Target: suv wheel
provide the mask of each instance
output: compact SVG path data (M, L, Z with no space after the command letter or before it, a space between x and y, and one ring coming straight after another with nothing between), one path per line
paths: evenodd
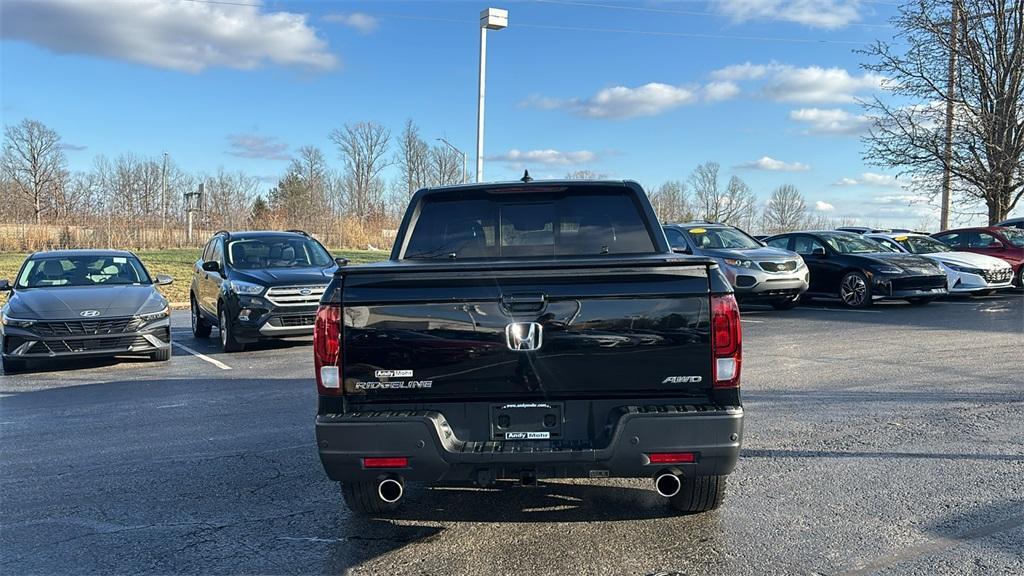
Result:
M243 351L244 345L238 342L235 338L233 332L233 326L225 310L221 308L219 314L219 332L222 350L227 353Z
M191 326L193 334L196 338L206 338L210 336L212 327L202 316L194 296L190 298L191 320Z
M839 294L844 304L852 308L866 308L872 304L872 294L871 289L866 277L860 271L854 271L846 274L841 280L839 290Z
M681 487L678 493L669 498L669 505L675 510L686 513L696 513L709 511L718 508L724 500L726 485L726 475L715 476L681 477Z

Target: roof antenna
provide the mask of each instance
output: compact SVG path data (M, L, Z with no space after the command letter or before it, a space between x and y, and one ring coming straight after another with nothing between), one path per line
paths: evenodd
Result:
M522 178L521 177L521 181L525 183L529 183L533 181L533 179L529 174L528 170L524 170L524 174Z

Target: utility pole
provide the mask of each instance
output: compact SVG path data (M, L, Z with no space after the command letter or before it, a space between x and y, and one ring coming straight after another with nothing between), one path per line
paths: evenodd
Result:
M954 101L957 59L958 29L960 14L959 4L957 0L952 0L952 12L950 24L950 52L947 85L945 120L945 132L942 191L940 219L940 231L947 230L949 226L949 217L951 197L951 177Z
M503 9L489 8L480 12L480 49L478 87L477 141L476 160L476 182L481 182L483 178L483 149L485 94L486 64L486 43L488 30L500 30L507 27L508 11Z

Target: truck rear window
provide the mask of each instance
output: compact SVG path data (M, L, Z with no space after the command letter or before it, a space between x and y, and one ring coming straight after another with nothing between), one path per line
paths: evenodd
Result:
M468 198L447 195L425 198L413 227L403 259L589 256L609 254L639 254L656 252L640 208L629 193L616 191L596 191L586 194L575 190L571 195L531 193L507 193Z

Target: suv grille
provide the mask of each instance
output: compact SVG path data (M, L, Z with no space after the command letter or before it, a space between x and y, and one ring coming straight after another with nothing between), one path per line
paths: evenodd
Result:
M318 285L314 286L304 286L272 287L267 291L265 298L276 306L313 306L317 305L326 289L327 285Z
M315 323L316 316L311 314L309 315L287 315L278 317L281 327L302 327L307 326L312 327Z
M42 336L64 336L114 334L120 334L128 332L135 332L141 323L137 318L127 317L96 320L76 321L63 321L38 322L32 326L32 330Z
M787 272L795 270L797 267L797 261L793 260L780 262L759 262L760 267L765 271L770 272Z
M1012 276L1012 268L1001 268L1003 269L987 270L983 271L983 278L989 283L1002 283L1010 280Z

